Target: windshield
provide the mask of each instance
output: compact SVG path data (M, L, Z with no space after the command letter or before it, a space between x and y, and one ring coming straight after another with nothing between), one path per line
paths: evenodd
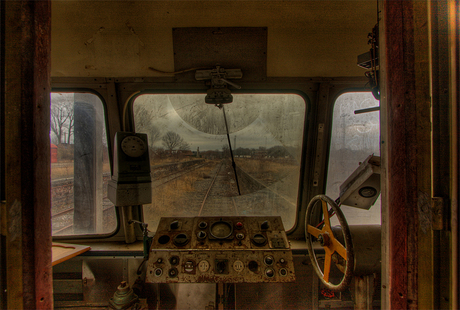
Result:
M171 216L228 216L281 215L286 230L293 227L295 223L306 106L304 98L295 94L234 94L233 102L221 108L204 103L205 94L150 94L140 96L134 101L133 108L136 132L148 134L152 176L153 202L149 205L144 205L144 219L153 230L157 227L160 217Z

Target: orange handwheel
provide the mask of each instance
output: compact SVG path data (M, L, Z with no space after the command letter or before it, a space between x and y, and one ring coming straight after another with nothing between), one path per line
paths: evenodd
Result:
M329 289L335 291L343 291L348 287L353 277L354 261L354 257L352 240L349 228L345 218L337 203L325 195L316 195L310 202L307 208L305 219L305 234L308 252L315 271L324 285ZM337 216L343 235L343 242L339 241L337 237L333 232L330 221L331 214L327 205L330 205L332 210ZM318 242L323 248L325 253L323 270L321 268L318 259L313 249L313 241ZM331 283L331 272L332 262L343 274L341 280L337 283ZM317 203L321 203L323 219L313 224L313 210Z

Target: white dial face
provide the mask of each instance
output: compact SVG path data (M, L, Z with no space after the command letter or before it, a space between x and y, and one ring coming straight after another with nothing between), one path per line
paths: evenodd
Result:
M127 136L122 140L121 144L121 148L124 153L128 156L133 157L138 157L144 154L146 150L146 143L140 138L136 136Z

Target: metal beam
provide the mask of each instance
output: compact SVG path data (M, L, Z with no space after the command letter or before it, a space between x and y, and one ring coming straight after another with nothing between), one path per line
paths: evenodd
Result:
M12 309L49 309L53 307L52 290L51 250L50 189L50 149L49 132L50 86L49 82L51 25L50 20L50 1L5 1L5 83L5 166L6 182L5 186L6 198L6 262L7 308Z

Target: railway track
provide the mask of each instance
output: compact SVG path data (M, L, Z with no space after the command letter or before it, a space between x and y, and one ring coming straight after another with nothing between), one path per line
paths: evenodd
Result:
M53 230L53 235L61 234L65 234L73 229L73 214L75 210L74 207L67 208L63 210L59 207L53 206L52 210L59 210L59 211L52 213L52 219L53 227L57 226L60 228ZM164 185L170 182L188 174L198 169L209 165L210 163L203 160L197 160L179 171L174 171L166 174L162 174L159 176L153 177L152 184L154 188ZM107 195L103 198L103 202L109 206L103 208L103 217L112 210L114 211L115 206L109 201ZM170 170L175 170L177 165L181 165L185 164L181 162L179 163L167 164L154 167L152 170L159 170L165 167L173 168ZM64 180L55 180L56 183L65 181L68 182L72 179L66 179Z
M154 199L159 199L159 195L174 195L174 190L168 194L164 193L163 187L174 181L180 182L181 178L185 178L201 168L207 167L208 176L199 178L192 182L194 189L181 197L172 198L172 205L163 207L164 211L173 216L188 215L208 216L223 215L264 215L283 214L284 210L295 208L296 203L293 198L285 196L276 189L253 177L240 168L237 169L238 175L241 176L240 187L242 195L238 195L231 163L227 160L222 160L218 162L212 161L201 162L179 171L174 171L166 174L162 173L152 180L152 185L154 192ZM69 208L64 210L60 210L52 215L53 225L57 229L53 230L53 235L72 233L74 208ZM103 215L105 219L110 218L116 222L114 206L104 197L104 204ZM169 188L175 188L173 183ZM114 215L109 215L111 209ZM204 174L202 169L200 174ZM164 196L170 198L172 196Z
M207 189L201 202L197 216L234 215L270 215L282 213L284 209L295 208L297 204L295 200L282 194L276 189L253 177L240 168L237 169L240 181L240 190L243 195L238 195L233 173L230 162L221 162L220 166L216 169L214 176Z

